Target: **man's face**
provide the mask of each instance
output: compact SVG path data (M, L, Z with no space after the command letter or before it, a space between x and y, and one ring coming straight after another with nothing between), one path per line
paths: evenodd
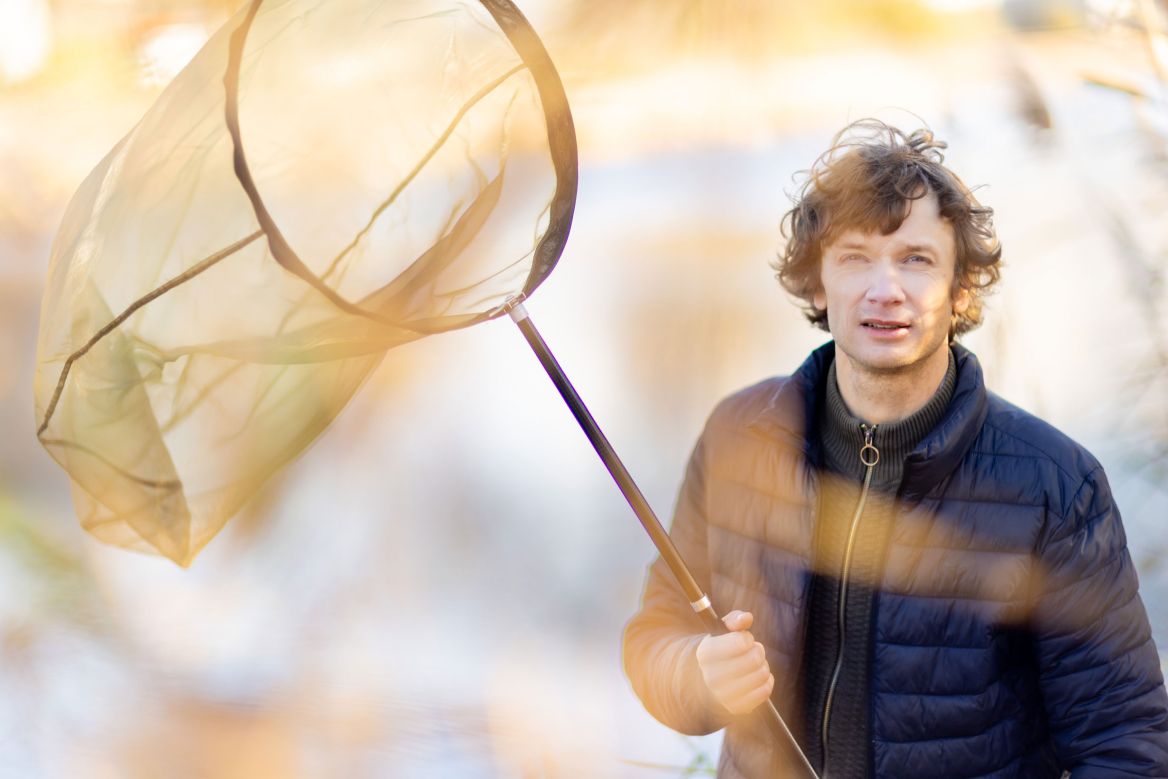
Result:
M838 350L855 370L870 373L910 373L928 364L931 358L939 361L947 346L952 314L966 309L969 294L963 289L954 300L951 294L956 266L955 240L952 225L940 215L936 196L932 193L911 203L910 211L898 229L887 236L848 229L824 248L821 263L821 288L812 299L816 307L827 310L829 328Z

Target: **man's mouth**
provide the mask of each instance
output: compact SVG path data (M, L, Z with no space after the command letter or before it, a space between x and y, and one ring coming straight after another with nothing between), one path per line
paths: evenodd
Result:
M865 327L880 330L894 330L910 327L909 323L897 321L881 320L864 320L860 323Z

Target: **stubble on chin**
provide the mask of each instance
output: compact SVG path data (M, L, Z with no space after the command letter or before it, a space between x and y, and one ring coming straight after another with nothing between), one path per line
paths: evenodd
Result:
M837 338L837 355L848 361L850 369L858 376L876 380L885 380L894 379L902 381L911 380L928 372L928 367L931 360L940 358L934 356L939 352L944 352L948 346L948 333L928 345L920 354L903 356L897 354L892 350L885 354L866 355L862 348L854 348Z

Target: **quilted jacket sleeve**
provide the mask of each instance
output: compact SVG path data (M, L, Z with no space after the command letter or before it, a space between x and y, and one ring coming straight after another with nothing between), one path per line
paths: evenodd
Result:
M639 611L626 626L623 645L624 668L637 694L648 711L663 724L688 735L702 735L721 729L731 716L711 698L695 659L697 646L706 632L665 562L659 556L650 567ZM709 583L706 536L705 493L705 438L698 443L690 459L675 511L670 535L700 586L708 593Z
M1066 515L1051 526L1039 550L1039 562L1045 577L1035 608L1034 621L1041 687L1059 760L1075 779L1101 779L1105 777L1168 777L1168 704L1158 654L1154 645L1146 613L1138 592L1137 577L1127 547L1121 520L1102 469L1098 467L1084 478Z

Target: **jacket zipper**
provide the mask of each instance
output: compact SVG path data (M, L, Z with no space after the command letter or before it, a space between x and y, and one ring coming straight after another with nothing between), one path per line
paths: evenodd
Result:
M824 776L826 777L828 739L830 715L835 691L842 666L845 637L846 609L846 600L851 562L859 522L865 506L874 469L879 460L879 451L873 444L873 438L877 425L860 424L865 441L859 452L859 457L866 469L860 495L851 523L840 578L837 619L839 636L836 661L824 705L821 729L822 746L824 757Z

